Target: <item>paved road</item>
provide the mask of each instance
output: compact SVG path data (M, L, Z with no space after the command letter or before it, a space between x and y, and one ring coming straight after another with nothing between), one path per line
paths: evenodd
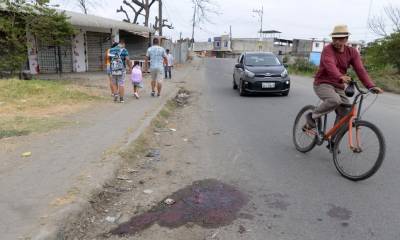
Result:
M210 175L218 173L218 178L235 183L250 194L256 217L252 222L251 231L247 233L247 239L325 239L350 239L354 240L379 239L400 239L400 173L399 151L398 145L400 133L398 123L400 116L400 95L383 94L364 117L380 126L387 139L387 155L382 168L373 178L356 184L341 177L334 167L330 155L325 147L320 147L305 155L295 151L291 138L291 129L295 115L303 105L318 102L312 91L312 82L310 78L292 77L292 91L288 97L272 96L241 97L231 88L233 60L215 59L207 59L202 90L204 103L209 108L208 127L221 130L221 137L208 139L207 149L210 159L215 159Z

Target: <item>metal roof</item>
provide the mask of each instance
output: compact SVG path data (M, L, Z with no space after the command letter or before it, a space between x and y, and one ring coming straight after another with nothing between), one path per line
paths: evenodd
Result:
M69 11L64 11L67 16L69 17L69 21L72 25L76 26L85 27L90 27L104 29L110 29L115 28L129 32L138 35L145 37L149 37L149 33L154 31L147 27L125 22L107 18L102 17L93 15L88 15L80 13ZM61 12L64 10L57 10Z

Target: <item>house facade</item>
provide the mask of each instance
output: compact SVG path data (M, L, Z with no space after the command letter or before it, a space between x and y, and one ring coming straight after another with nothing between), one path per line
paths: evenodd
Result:
M27 31L27 38L29 69L32 74L47 73L57 73L99 71L105 71L105 54L107 49L111 46L112 42L117 42L121 39L125 39L126 47L129 52L131 59L143 59L149 44L152 32L149 28L137 25L115 20L92 15L87 15L69 11L64 12L69 17L69 21L75 29L75 33L64 46L54 46L35 38Z

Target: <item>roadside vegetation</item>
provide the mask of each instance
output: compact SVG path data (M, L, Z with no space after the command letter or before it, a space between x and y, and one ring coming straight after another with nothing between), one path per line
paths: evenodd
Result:
M0 139L8 137L27 135L34 132L44 132L59 127L64 126L69 123L62 119L64 115L71 113L80 109L95 101L103 99L102 94L96 89L92 89L91 87L83 86L66 81L65 82L45 80L32 80L28 81L13 79L8 80L0 80Z
M400 8L390 5L385 7L383 16L373 17L369 23L369 27L372 32L380 37L380 38L369 44L363 49L361 53L363 60L370 75L377 85L386 91L400 93L400 13ZM318 67L313 65L306 59L297 59L294 63L289 66L289 73L294 74L303 75L313 77ZM393 26L391 34L387 32L388 28L387 23L389 22ZM349 72L350 76L355 76L354 71Z

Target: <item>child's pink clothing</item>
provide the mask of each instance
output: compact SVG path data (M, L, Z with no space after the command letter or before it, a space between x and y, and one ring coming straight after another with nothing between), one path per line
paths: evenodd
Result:
M142 81L142 71L140 67L141 66L137 66L133 68L132 71L131 75L131 79L133 83L141 83Z

